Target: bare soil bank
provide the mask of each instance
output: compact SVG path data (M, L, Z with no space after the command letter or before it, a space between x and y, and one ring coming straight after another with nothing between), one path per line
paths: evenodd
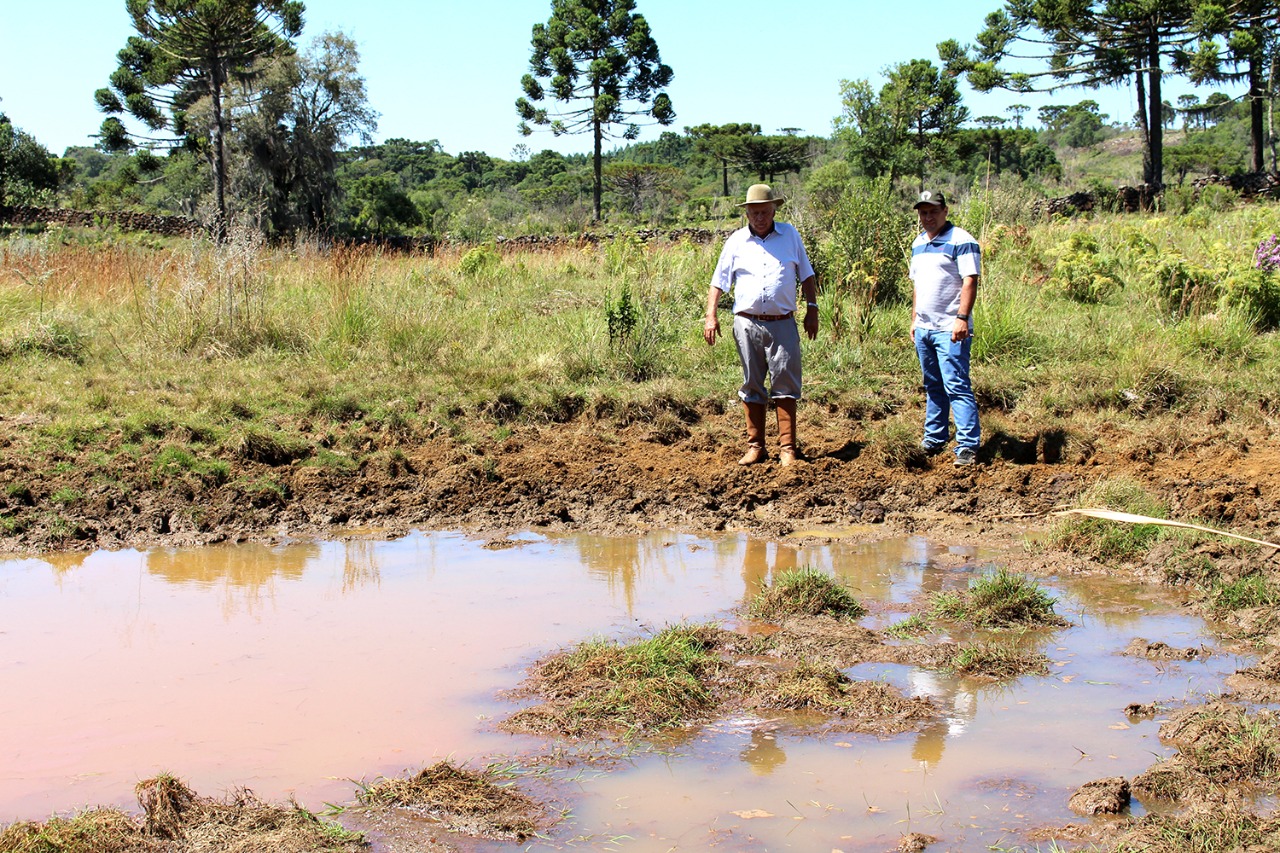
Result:
M974 536L987 541L1046 526L1054 510L1074 505L1081 492L1097 480L1124 477L1137 481L1170 507L1169 517L1221 527L1270 541L1280 538L1280 442L1262 430L1227 440L1211 425L1198 440L1187 440L1196 428L1181 422L1176 448L1118 431L1081 437L989 432L975 468L954 468L949 453L890 468L856 422L802 406L800 431L804 460L785 469L774 461L743 468L736 464L743 442L738 411L664 413L623 426L583 416L569 422L533 425L476 419L422 436L372 432L357 424L339 446L363 446L361 461L331 453L326 462L255 447L218 452L231 470L218 479L155 463L168 438L147 454L92 450L32 452L29 432L39 426L26 417L0 419L0 469L8 486L0 493L1 549L8 552L186 545L331 535L353 528L377 528L392 536L414 527L502 532L529 529L744 531L767 538L850 529L868 540L914 532L955 541Z

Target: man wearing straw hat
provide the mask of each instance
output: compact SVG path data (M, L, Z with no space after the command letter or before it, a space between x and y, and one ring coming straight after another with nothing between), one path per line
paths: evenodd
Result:
M704 338L712 346L721 332L716 309L722 294L733 289L733 334L745 378L738 394L743 401L747 425L747 449L738 464L749 465L765 461L769 457L765 448L767 405L771 399L777 408L779 463L785 467L796 460L796 406L801 394L801 366L800 341L796 318L798 284L806 301L803 324L807 337L814 340L820 323L816 299L817 279L797 230L791 224L775 222L775 213L786 201L767 184L755 184L748 189L745 201L737 206L744 208L748 224L728 237L720 255L707 296ZM771 384L766 392L766 376Z

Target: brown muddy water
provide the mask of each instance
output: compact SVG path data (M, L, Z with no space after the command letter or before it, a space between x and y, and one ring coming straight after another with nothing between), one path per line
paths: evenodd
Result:
M271 802L293 797L312 810L355 800L355 780L410 773L443 758L479 769L490 759L548 750L543 740L499 732L494 724L517 708L500 693L517 685L536 657L596 636L630 640L682 620L739 625L735 611L777 572L807 564L832 571L872 606L871 628L902 619L907 603L930 591L962 588L995 559L917 538L866 545L831 542L793 546L732 536L711 539L665 533L628 537L522 535L499 544L451 533L416 533L394 541L351 540L182 550L129 551L0 560L0 822L46 817L88 805L134 806L134 783L168 770L208 796L245 786ZM568 816L529 849L699 849L884 851L912 831L935 835L947 851L1017 846L1028 828L1075 820L1065 803L1079 784L1106 776L1132 777L1169 752L1157 739L1159 719L1129 720L1122 710L1132 701L1170 706L1220 689L1223 678L1248 662L1221 652L1196 661L1158 662L1119 655L1135 636L1179 647L1214 645L1200 620L1181 614L1155 591L1102 580L1047 583L1072 627L1030 635L1028 641L1051 658L1051 674L994 684L908 667L869 663L848 671L855 678L880 679L936 700L946 717L918 732L883 738L799 727L787 719L732 718L638 749L620 762L571 769L549 778Z

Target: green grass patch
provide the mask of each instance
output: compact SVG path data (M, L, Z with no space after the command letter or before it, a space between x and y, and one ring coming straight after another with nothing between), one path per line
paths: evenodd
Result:
M968 590L961 592L936 592L932 599L931 615L936 618L962 622L981 628L1060 626L1067 624L1054 610L1056 600L1045 592L1039 585L1024 576L1012 574L1002 568L972 581Z
M532 678L531 689L549 698L546 704L516 713L505 725L515 730L554 731L574 736L605 732L636 733L661 730L686 723L708 712L714 701L707 682L721 665L713 650L713 629L706 626L673 626L652 637L625 646L601 639L585 642L569 652L556 655L539 665Z
M904 640L921 636L928 633L932 630L932 626L928 618L922 614L912 614L912 615L896 622L885 628L883 633L891 637Z
M69 487L60 487L51 494L49 499L51 503L67 506L77 502L83 499L84 495L82 491Z
M1264 576L1260 574L1252 574L1230 581L1226 581L1220 578L1210 588L1210 605L1212 610L1220 613L1260 607L1273 607L1280 603L1280 590Z
M1161 526L1150 524L1132 524L1072 515L1065 516L1050 530L1047 541L1051 546L1105 562L1118 562L1142 557L1165 533ZM1157 518L1166 518L1168 508L1156 499L1141 485L1127 478L1115 478L1098 482L1079 497L1077 504L1082 507L1105 509Z
M779 574L773 582L758 593L749 605L748 612L753 618L774 619L797 615L809 616L826 615L844 619L855 619L865 614L866 610L847 589L832 577L816 569L806 567Z
M1047 657L1042 653L1022 650L1003 644L976 643L963 645L957 650L950 663L950 670L963 675L984 677L1001 680L1017 677L1026 674L1047 675L1049 662Z
M212 485L220 485L226 482L230 475L230 465L226 462L218 459L210 460L200 459L191 451L183 447L171 445L162 448L156 457L152 467L153 476L159 481L191 474Z

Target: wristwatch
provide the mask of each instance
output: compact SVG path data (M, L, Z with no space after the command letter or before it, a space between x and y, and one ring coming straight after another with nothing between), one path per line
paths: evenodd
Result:
M956 318L963 321L968 322L971 316L967 314L956 314Z

